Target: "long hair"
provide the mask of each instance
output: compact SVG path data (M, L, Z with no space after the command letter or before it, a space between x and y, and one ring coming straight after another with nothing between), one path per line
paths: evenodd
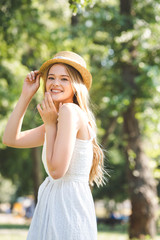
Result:
M79 106L86 114L89 120L89 122L92 128L95 132L96 134L97 130L96 123L94 115L91 110L90 105L90 101L88 89L86 87L80 74L76 69L69 65L62 63L60 64L64 65L69 75L74 93L73 102ZM95 182L98 187L101 185L105 184L105 173L107 173L105 169L104 168L104 155L103 151L97 142L96 136L92 141L93 147L93 161L89 176L89 182L91 186L93 186ZM46 78L47 80L48 73L51 66L46 70L46 73L44 77L44 91L45 93Z

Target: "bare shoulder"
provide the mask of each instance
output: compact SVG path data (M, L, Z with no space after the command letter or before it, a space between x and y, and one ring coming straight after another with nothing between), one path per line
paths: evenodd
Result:
M72 114L77 115L78 113L78 107L80 110L79 106L73 103L65 103L60 107L59 114Z
M70 117L75 120L76 120L77 123L80 127L81 121L81 116L82 112L81 114L82 110L81 109L77 104L73 103L64 103L60 108L59 113L59 117L57 118L70 118Z
M71 111L72 110L74 105L76 104L73 103L65 103L60 107L59 112L64 111Z

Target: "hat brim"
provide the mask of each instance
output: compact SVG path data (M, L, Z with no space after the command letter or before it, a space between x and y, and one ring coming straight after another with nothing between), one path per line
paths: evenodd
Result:
M62 63L67 64L75 68L81 75L85 85L86 85L87 89L89 90L91 86L92 82L92 76L88 70L76 62L72 61L68 59L57 59L55 58L53 59L48 60L44 63L43 63L39 70L42 75L42 79L43 77L43 75L49 67L56 63Z

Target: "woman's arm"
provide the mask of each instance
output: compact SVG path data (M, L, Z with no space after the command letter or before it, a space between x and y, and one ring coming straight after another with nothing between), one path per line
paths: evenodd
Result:
M68 169L73 152L74 147L77 133L79 129L78 119L76 110L74 109L72 104L68 103L70 104L64 104L60 109L59 113L59 117L57 129L57 133L54 137L54 145L51 143L53 143L52 138L48 138L46 151L47 163L49 172L51 176L55 179L62 177L66 172ZM54 148L53 149L52 157L49 153L50 151L50 148Z
M73 151L75 143L77 133L79 129L78 119L76 111L71 103L65 104L59 106L59 110L58 125L57 122L57 111L54 104L51 96L49 92L45 92L45 97L41 105L39 104L37 107L45 126L46 138L46 157L48 169L51 176L55 179L62 177L66 172L69 166Z
M34 71L27 75L27 76L24 82L22 92L17 104L10 117L7 124L3 137L3 143L11 147L20 148L27 148L39 146L43 144L44 138L44 127L43 125L37 128L26 131L21 132L22 123L24 115L31 100L34 94L35 94L39 87L40 83L40 76L38 71Z
M37 107L37 108L39 112L44 123L46 136L47 148L47 157L51 158L52 155L57 131L57 111L52 99L52 98L49 92L47 92L46 91L44 101L43 99L41 106L39 103Z

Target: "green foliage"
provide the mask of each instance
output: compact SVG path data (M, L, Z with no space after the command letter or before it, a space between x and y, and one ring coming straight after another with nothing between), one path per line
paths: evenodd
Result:
M75 15L83 9L88 5L89 5L94 1L92 0L69 0L70 7L74 15Z
M0 150L0 160L1 174L6 178L11 179L13 183L17 188L15 194L15 198L17 194L19 197L20 195L28 193L32 193L32 184L33 186L32 179L32 160L30 157L30 151L29 149L25 150L21 149L14 149L14 152L12 148L8 148L6 149Z
M107 202L109 199L113 199L118 202L121 202L128 197L128 191L126 173L126 168L125 157L121 155L120 149L119 151L117 147L113 148L112 146L112 148L107 155L109 160L104 162L107 167L107 171L110 176L111 177L106 176L107 178L106 186L105 184L104 186L99 188L95 187L93 193L93 197L96 199L100 199L105 198ZM110 149L111 149L111 147L107 147Z
M12 199L16 191L16 187L17 186L13 185L12 181L7 179L8 180L4 179L0 174L0 193L1 191L0 199L0 203L4 203L8 202L7 203L12 201Z

